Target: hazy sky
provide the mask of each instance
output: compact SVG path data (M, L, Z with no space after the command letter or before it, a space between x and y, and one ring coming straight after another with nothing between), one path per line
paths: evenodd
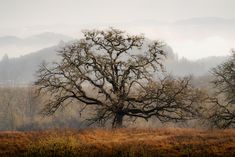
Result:
M96 24L125 23L143 20L149 20L170 22L197 17L220 17L230 19L235 17L235 0L0 0L0 36L9 35L16 35L22 37L31 35L44 30L70 35L80 31L81 27L77 27L76 31L76 26L87 24L88 25ZM189 38L187 41L183 41L188 45L183 44L181 39L177 40L177 37L172 37L166 32L161 34L160 38L167 39L171 44L174 41L179 41L172 44L173 49L180 55L192 59L200 58L195 51L188 52L192 46L196 46L198 50L200 50L200 46L209 47L210 51L213 51L212 47L216 44L223 44L222 49L220 46L220 51L227 51L231 48L231 45L235 43L231 40L216 34L204 38L200 41L195 41ZM147 36L152 34L157 31L153 28L152 29L145 27L140 29L136 29L136 31L143 31ZM222 52L219 54L215 51L207 54L210 55L220 55L227 54L227 52ZM122 27L131 30L132 27L123 25ZM67 30L61 31L62 26L67 27ZM13 57L18 55L21 53L16 54L9 52ZM165 26L161 31L168 31ZM2 52L0 50L0 56L2 56ZM174 32L170 32L170 34L174 34ZM67 31L71 28L72 31ZM23 55L26 52L22 52ZM168 37L162 36L167 35ZM171 29L170 31L175 31ZM207 43L211 45L206 45ZM203 51L204 56L206 56Z
M175 20L196 17L218 17L235 18L235 0L0 0L0 12L1 26L9 27L10 26L18 26L41 25L64 23L75 24L95 22L123 22L141 19L171 20Z

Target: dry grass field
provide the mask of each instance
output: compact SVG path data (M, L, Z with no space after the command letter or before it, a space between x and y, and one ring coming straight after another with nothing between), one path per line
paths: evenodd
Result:
M114 129L116 130L100 129L74 130L51 130L39 132L0 132L0 157L9 156L27 156L44 157L49 156L53 157L58 156L70 156L103 157L107 156L128 157L135 157L176 156L188 157L195 156L235 156L235 129L221 130L207 131L191 129L169 128L165 128L161 129Z

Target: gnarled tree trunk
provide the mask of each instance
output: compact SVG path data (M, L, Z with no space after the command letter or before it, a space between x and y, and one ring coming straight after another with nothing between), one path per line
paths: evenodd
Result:
M123 121L124 115L125 115L123 111L118 111L115 116L113 121L112 126L114 128L119 128L123 127Z

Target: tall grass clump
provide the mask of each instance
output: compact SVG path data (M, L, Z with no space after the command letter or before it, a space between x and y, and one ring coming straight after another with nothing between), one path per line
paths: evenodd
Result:
M49 135L49 137L41 138L36 141L34 141L30 142L26 150L25 155L26 156L44 157L51 156L59 156L73 157L79 155L77 154L79 147L79 142L77 138L75 136L71 135L65 136L67 135L52 134L53 135Z

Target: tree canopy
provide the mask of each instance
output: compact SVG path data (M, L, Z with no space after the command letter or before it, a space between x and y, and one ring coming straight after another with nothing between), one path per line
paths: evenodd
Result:
M107 30L92 30L84 31L84 38L69 44L61 49L58 53L61 57L61 62L50 64L42 64L38 72L38 79L36 84L39 88L39 91L51 94L51 98L46 103L44 111L47 114L53 114L58 108L75 100L82 106L82 110L89 108L96 114L91 115L90 121L104 123L111 121L113 127L122 127L124 117L144 118L146 120L152 117L156 117L162 122L187 120L193 118L198 112L197 106L200 101L201 92L193 87L190 83L190 78L180 78L176 79L163 73L163 61L167 53L163 50L164 42L156 41L146 42L144 35L130 35L123 31L111 28Z

